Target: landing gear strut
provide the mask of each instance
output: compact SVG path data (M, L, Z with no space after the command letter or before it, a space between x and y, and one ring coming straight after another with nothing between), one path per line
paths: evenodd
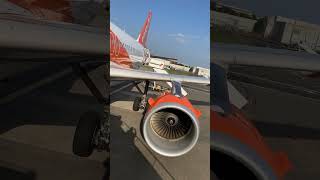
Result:
M72 66L75 73L80 76L83 81L90 91L96 98L100 104L104 105L105 113L106 117L102 118L100 116L96 111L90 111L83 114L78 122L73 141L73 152L77 155L83 157L87 157L91 155L94 149L96 149L99 151L105 150L109 150L110 135L109 124L109 112L108 108L109 102L109 98L105 98L96 86L88 75L87 71L79 64L73 64ZM109 90L108 86L106 90Z
M146 109L147 103L147 95L149 88L150 81L148 80L146 80L145 83L145 87L143 93L144 94L140 97L136 97L133 104L133 110L135 111L139 111L141 109ZM140 92L141 92L140 88L136 85L136 86Z

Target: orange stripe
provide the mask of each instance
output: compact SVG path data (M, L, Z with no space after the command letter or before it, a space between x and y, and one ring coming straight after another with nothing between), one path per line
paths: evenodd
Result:
M127 51L121 43L119 39L116 35L115 32L114 34L110 28L110 55L111 61L124 67L131 68L133 68L132 60L131 60Z

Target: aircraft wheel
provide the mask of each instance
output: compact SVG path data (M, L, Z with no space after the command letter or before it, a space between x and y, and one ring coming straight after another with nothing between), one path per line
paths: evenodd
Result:
M141 97L136 97L134 100L133 106L133 110L135 111L139 111L140 107L141 99Z
M90 111L85 113L81 116L76 128L73 141L73 153L81 157L87 157L91 155L93 151L94 147L94 137L97 130L99 126L99 117L98 113L93 111Z

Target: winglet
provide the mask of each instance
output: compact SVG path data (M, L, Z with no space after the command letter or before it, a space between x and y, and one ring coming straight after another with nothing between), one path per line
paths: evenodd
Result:
M153 12L149 11L147 18L143 26L139 35L137 39L137 41L145 47L146 45L147 38L150 25L152 14L152 13Z

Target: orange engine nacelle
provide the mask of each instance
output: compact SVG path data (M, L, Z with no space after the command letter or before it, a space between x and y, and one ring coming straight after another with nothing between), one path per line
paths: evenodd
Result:
M211 110L211 122L210 126L211 136L211 149L218 151L231 157L237 160L254 172L258 179L274 179L270 177L275 177L275 179L282 179L287 172L293 168L293 166L284 152L274 152L266 143L258 131L254 126L245 116L240 110L233 106L232 109L232 113L226 115L222 115L219 113Z
M156 152L164 156L173 157L179 156L184 154L190 151L195 145L198 139L200 130L199 125L198 119L202 113L199 110L195 109L186 97L178 97L171 94L167 93L155 99L150 98L148 101L149 106L146 113L145 117L142 122L142 130L143 136L148 145Z

